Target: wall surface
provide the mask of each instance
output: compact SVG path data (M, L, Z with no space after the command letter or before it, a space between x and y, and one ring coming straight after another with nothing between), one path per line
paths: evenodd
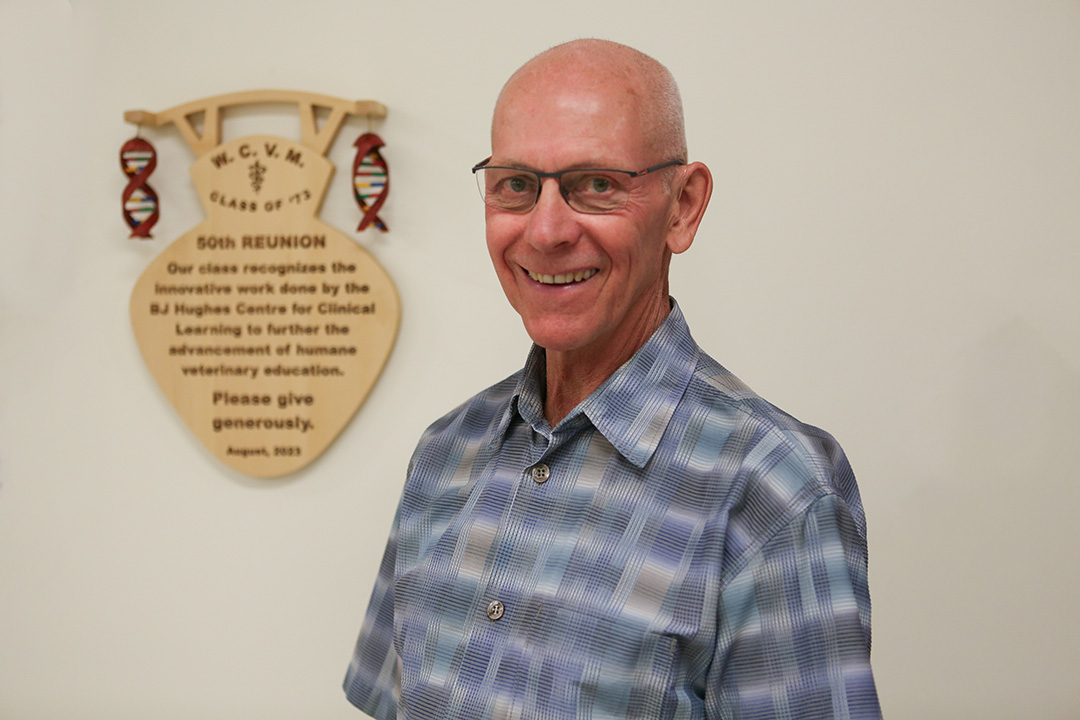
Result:
M1080 4L1073 0L916 0L904 3L822 2L541 3L328 1L308 3L3 0L0 11L0 348L0 718L74 720L355 718L339 688L372 583L412 445L428 421L520 366L528 339L504 301L484 250L482 209L467 168L488 154L487 128L495 96L509 72L538 51L573 37L600 36L634 45L667 63L683 87L692 157L712 167L717 189L694 247L673 264L672 286L701 345L772 402L838 436L857 470L869 519L875 669L884 708L891 718L1076 718L1080 712L1080 522L1080 419ZM174 129L144 130L158 148L162 216L152 242L129 241L119 208L118 146L133 133L121 116L128 109L158 110L217 94L260 88L296 89L386 103L390 117L372 126L386 141L394 188L383 213L392 232L357 236L396 279L405 310L398 345L366 405L320 460L286 480L255 480L230 471L201 447L166 401L139 356L128 320L127 297L154 255L204 217L185 170L196 158ZM366 124L350 119L329 155L338 167L321 218L351 235L357 220L348 182L353 140ZM280 108L227 116L225 139L261 132L297 137L297 118Z

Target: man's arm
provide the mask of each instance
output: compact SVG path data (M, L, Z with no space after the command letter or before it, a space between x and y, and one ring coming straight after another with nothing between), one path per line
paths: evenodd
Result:
M709 717L743 720L785 718L794 720L879 719L881 715L870 664L870 610L866 571L865 542L842 498L829 493L819 498L775 532L724 587L720 598L718 643L710 673L706 702Z
M397 543L398 517L395 517L363 624L344 682L344 689L349 701L364 712L379 720L392 720L396 719L400 685L400 665L393 642L394 624L394 579Z

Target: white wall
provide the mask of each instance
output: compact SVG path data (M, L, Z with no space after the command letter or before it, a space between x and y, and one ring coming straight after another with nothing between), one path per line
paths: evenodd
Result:
M357 718L339 691L413 443L425 424L478 389L515 370L527 350L527 338L504 301L483 249L482 209L467 168L487 154L487 127L495 94L512 68L551 44L580 36L601 36L635 45L669 65L683 86L692 156L711 165L718 185L696 245L674 264L673 286L701 345L776 404L835 433L848 451L860 479L870 523L875 665L883 706L891 718L1075 718L1080 710L1080 561L1078 408L1080 401L1080 5L1074 0L916 0L903 3L823 2L540 3L331 1L288 6L251 0L177 2L5 0L0 5L0 370L0 717L6 719ZM195 158L173 129L145 131L159 149L154 182L164 206L153 242L129 241L119 208L118 148L132 133L124 109L158 110L219 93L282 87L385 102L391 115L374 128L386 139L394 189L383 213L393 232L359 238L397 280L405 312L398 346L367 404L322 459L289 479L259 482L226 470L188 433L142 364L128 323L127 297L152 256L203 218L186 173ZM330 152L339 169L321 217L348 233L358 220L347 186L353 139L365 126L352 120ZM226 139L257 131L296 136L294 117L276 111L241 114L225 122Z

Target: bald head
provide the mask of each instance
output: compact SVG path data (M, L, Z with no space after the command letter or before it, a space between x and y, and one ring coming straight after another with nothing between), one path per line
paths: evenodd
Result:
M496 105L493 127L500 122L500 107L517 93L538 93L555 91L570 84L583 90L594 88L608 90L619 89L634 106L641 125L639 129L658 162L673 159L687 159L687 152L682 105L677 84L668 69L651 57L625 45L600 39L581 39L558 45L534 57L517 70L504 85Z

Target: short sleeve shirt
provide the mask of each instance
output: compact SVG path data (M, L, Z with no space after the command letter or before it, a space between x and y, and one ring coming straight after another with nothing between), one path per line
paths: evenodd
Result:
M853 473L840 446L825 432L796 420L763 400L697 347L675 302L672 311L648 343L553 429L543 416L544 351L534 346L523 370L479 394L429 427L416 450L345 685L349 700L374 718L388 719L619 718L879 718L880 714L870 663L870 618L864 514Z

